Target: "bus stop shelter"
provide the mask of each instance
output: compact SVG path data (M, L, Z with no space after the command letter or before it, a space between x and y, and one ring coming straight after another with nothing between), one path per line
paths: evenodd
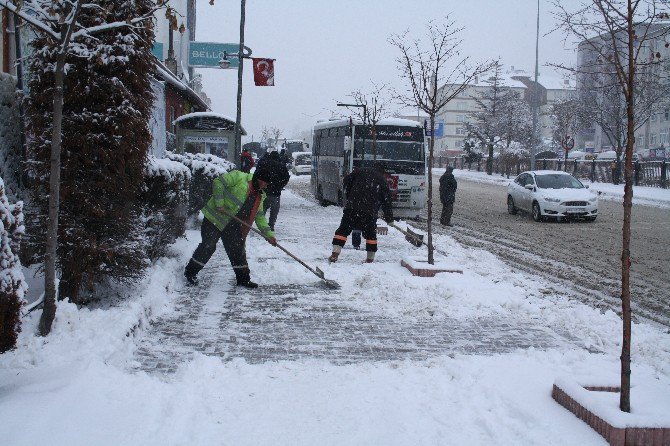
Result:
M235 149L235 120L224 115L212 112L196 112L180 116L174 122L177 139L177 153L203 153L215 155L234 163ZM247 135L246 131L241 126L240 130L241 135Z

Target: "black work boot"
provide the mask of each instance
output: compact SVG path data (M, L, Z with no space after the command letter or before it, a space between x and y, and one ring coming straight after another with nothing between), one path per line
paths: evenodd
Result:
M258 288L258 284L250 280L250 270L247 268L242 268L238 269L235 269L236 278L238 286L241 286L252 289L254 288Z
M186 280L188 285L198 285L197 273L202 269L202 265L191 259L185 268L184 273Z

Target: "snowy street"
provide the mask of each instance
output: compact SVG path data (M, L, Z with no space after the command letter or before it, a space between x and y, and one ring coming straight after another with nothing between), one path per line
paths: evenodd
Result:
M200 239L199 231L189 231L136 288L117 291L129 297L111 309L83 309L61 302L50 338L33 337L37 314L26 318L18 349L0 356L0 410L2 443L14 446L33 445L47 438L52 445L313 445L464 445L605 445L605 440L550 398L553 380L564 375L596 382L615 382L619 371L620 319L611 311L602 312L555 293L543 278L516 271L484 250L463 247L448 235L436 235L435 246L463 269L465 274L440 274L434 278L416 278L398 264L402 256L425 255L425 248L415 248L393 229L380 237L376 263L363 264L365 254L347 246L336 264L327 264L332 235L341 217L341 207L322 208L304 197L310 177L293 177L284 195L276 229L278 242L343 286L335 292L321 285L319 279L256 235L249 236L247 251L253 279L261 285L257 290L238 289L222 246L201 273L198 287L185 287L182 269ZM665 410L670 398L670 338L666 332L646 324L633 325L633 411ZM29 426L28 419L41 420Z
M436 225L435 232L447 233L466 246L488 250L516 269L544 277L552 286L552 293L565 294L597 308L620 311L621 277L621 234L623 185L596 183L590 184L591 190L603 192L599 196L600 214L595 222L574 221L557 223L553 221L535 223L527 212L509 216L506 207L507 184L515 179L513 175L509 180L498 174L489 176L484 172L455 169L455 174L459 182L454 214L455 227L446 229ZM670 327L670 250L670 232L667 227L670 216L670 190L651 187L635 187L633 209L631 287L633 313L635 317L642 317ZM435 169L434 180L436 185L444 169ZM438 194L434 193L434 203L438 203Z

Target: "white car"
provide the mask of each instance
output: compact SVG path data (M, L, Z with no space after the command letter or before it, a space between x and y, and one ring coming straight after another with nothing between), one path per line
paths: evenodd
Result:
M292 167L291 169L294 175L306 174L310 174L311 172L312 156L311 152L294 152L292 156Z
M513 182L508 185L507 204L509 214L516 214L518 210L529 211L535 221L541 221L548 217L560 219L565 218L583 218L589 221L594 221L598 214L598 199L596 194L592 192L577 179L567 173L559 171L542 170L522 172Z

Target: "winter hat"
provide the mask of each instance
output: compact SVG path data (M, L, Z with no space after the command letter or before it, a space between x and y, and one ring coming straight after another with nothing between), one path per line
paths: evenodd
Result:
M254 180L261 180L266 182L269 184L279 184L283 179L284 174L286 169L281 163L270 159L258 166L255 171L253 177Z

